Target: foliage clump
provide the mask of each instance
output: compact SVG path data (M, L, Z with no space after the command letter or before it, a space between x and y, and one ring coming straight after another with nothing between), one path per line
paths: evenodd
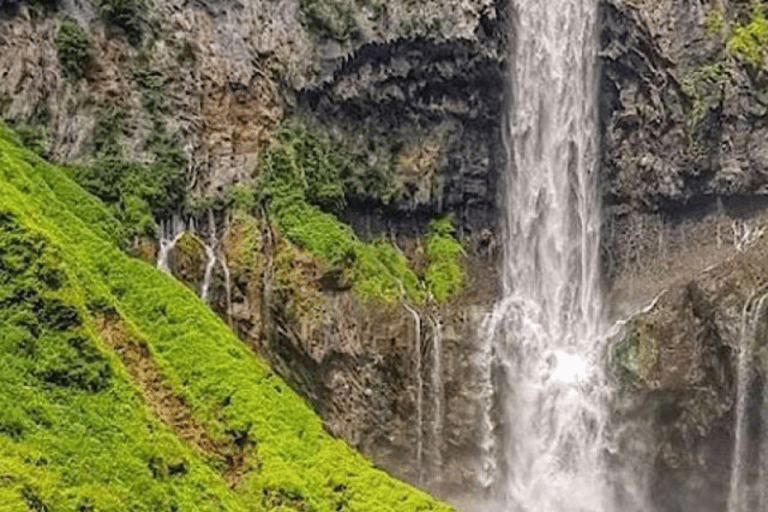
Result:
M426 253L429 261L425 276L427 286L437 301L442 302L461 289L464 281L464 272L460 262L463 251L460 243L453 235L454 227L449 217L435 220L430 223L430 229L426 239Z
M376 17L382 10L385 4L380 0L300 0L300 7L304 17L304 24L311 31L318 33L323 36L342 42L356 39L361 37L363 28L357 16L365 16Z
M153 236L155 229L154 218L167 217L181 208L185 200L186 186L185 168L189 162L180 147L180 143L176 138L162 134L155 134L148 143L155 158L150 162L131 160L124 157L120 141L125 116L120 109L113 108L104 113L94 129L93 149L97 157L90 161L69 166L69 175L84 188L114 208L115 215L123 224L126 236Z
M78 80L84 76L85 70L90 58L91 36L76 20L70 17L63 18L54 38L54 42L56 46L58 58L64 72L65 76L74 81Z
M100 0L98 5L101 16L106 22L123 30L131 44L135 46L141 43L145 30L148 24L147 14L149 7L146 0Z
M734 28L733 33L727 44L727 50L732 54L739 54L755 67L760 68L764 64L765 58L765 50L768 43L768 20L766 20L765 9L761 2L755 1L752 6L752 14L748 23L743 25L739 25Z
M180 510L241 512L271 508L331 512L336 510L426 512L451 512L451 508L387 475L323 429L322 422L292 390L234 336L230 329L190 290L153 267L124 254L102 231L98 216L108 210L53 166L18 146L11 135L0 124L0 212L8 213L1 224L0 300L14 296L0 307L0 402L8 405L0 410L0 503L10 510L94 510L133 511ZM161 372L164 384L185 403L193 416L217 444L231 438L254 440L256 449L242 451L243 473L232 489L219 462L182 440L145 405L137 382L112 350L98 317L106 310L119 317L129 336L142 344ZM41 302L39 307L15 307L17 295ZM97 371L105 363L109 376ZM36 296L22 290L37 290Z
M361 296L392 301L407 299L422 303L430 294L439 300L443 300L460 288L462 280L459 259L461 252L459 242L451 235L452 227L450 220L445 219L434 224L428 243L430 265L426 275L419 275L413 270L404 254L389 241L379 240L363 243L349 226L341 222L334 213L345 203L345 180L354 175L350 164L331 143L327 137L296 122L279 130L257 168L257 186L260 202L266 203L280 226L291 241L307 250L339 272L345 274Z

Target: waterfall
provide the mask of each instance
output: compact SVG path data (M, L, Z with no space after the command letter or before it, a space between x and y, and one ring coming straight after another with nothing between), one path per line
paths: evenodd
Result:
M432 351L432 380L433 421L432 425L433 457L432 467L434 468L433 475L439 478L443 464L442 455L443 419L444 404L443 403L443 391L442 360L443 356L442 339L442 333L439 315L436 319L431 316L429 318L432 329L432 338L433 342Z
M414 353L415 357L415 371L417 383L416 396L417 413L416 426L417 441L416 452L416 466L418 474L417 481L421 482L423 478L423 394L422 360L421 327L421 320L419 314L411 307L407 304L403 303L404 308L413 316L415 327Z
M505 175L505 214L502 220L504 253L502 297L482 326L481 335L488 344L488 376L492 397L483 397L483 421L492 423L484 427L483 456L498 460L483 460L481 478L506 509L534 512L608 511L604 442L606 387L604 372L603 304L599 282L600 207L596 181L597 153L595 96L597 87L594 70L596 59L596 2L577 0L516 0L515 5L515 49L511 74L512 97L507 145L510 166ZM498 367L498 379L490 367Z
M226 314L229 326L233 328L234 326L232 318L232 296L231 277L226 256L224 247L220 247L219 254L219 259L224 277L226 305ZM224 231L222 235L222 240L226 240L229 234L230 216L225 214L224 221Z
M201 298L207 301L214 268L217 260L216 255L217 238L215 222L213 211L209 208L208 212L209 232L208 242L203 244L207 259L207 263L205 269L204 278L201 289Z
M756 349L759 341L764 341L764 333L759 330L765 319L768 293L756 300L746 300L742 316L737 372L737 386L734 447L731 468L730 491L728 503L728 512L749 512L755 510L765 510L768 505L764 482L768 468L768 440L752 439L749 430L750 416L749 411L755 407L749 407L750 392L756 376L754 369L757 359ZM767 424L765 416L768 403L768 387L764 381L762 392L762 414L759 419L763 437L767 437L764 430ZM756 483L752 476L755 455L759 464L759 478Z
M170 270L168 259L170 252L181 237L184 235L185 227L183 219L177 215L173 215L170 220L164 220L160 221L160 230L159 245L157 261L157 267L169 274Z

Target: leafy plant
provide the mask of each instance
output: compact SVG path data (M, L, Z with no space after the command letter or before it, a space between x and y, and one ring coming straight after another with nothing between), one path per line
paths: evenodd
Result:
M727 50L732 54L737 54L743 57L756 68L762 67L765 60L765 49L768 44L768 22L765 15L765 8L761 2L757 1L753 1L751 18L746 25L738 25L733 29L733 33L726 45Z
M70 17L64 17L61 22L54 39L57 50L58 57L65 75L72 80L77 80L83 77L85 70L90 58L89 52L91 44L91 36L76 20Z
M69 175L80 185L103 201L113 206L117 218L123 222L126 236L143 235L154 235L154 217L165 217L180 210L185 201L186 181L185 171L188 161L177 138L163 133L154 133L147 143L154 156L153 161L147 162L125 159L120 141L126 114L121 109L113 107L102 114L94 129L93 148L96 158L90 161L68 166Z
M289 240L307 250L322 261L350 277L354 288L361 296L391 302L404 299L422 303L430 293L440 302L462 287L463 276L460 265L461 246L451 235L453 229L450 218L435 222L428 239L429 265L426 275L420 276L412 269L403 253L388 241L380 240L366 243L360 240L349 226L343 223L331 212L344 202L344 179L352 174L349 163L340 155L327 138L301 124L290 124L279 131L257 167L256 186L260 200L269 204L270 210Z
M715 36L720 34L727 24L724 14L719 8L713 6L706 12L704 24L706 29L709 34Z
M430 230L426 240L426 252L429 262L425 275L425 279L429 289L437 301L444 301L450 296L461 289L464 279L464 272L460 262L463 252L460 242L453 235L454 229L452 219L448 216L435 220L430 223Z
M40 155L45 153L47 145L47 130L44 124L40 123L19 123L15 125L16 132L22 145Z

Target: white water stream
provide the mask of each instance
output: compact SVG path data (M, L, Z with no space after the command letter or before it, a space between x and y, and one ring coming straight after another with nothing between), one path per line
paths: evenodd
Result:
M175 245L184 234L186 227L182 218L175 214L170 220L164 220L160 222L160 232L157 265L160 269L170 274L170 270L168 258L171 251Z
M204 250L206 254L207 260L205 269L203 282L201 288L201 297L204 301L208 301L208 297L214 269L217 261L216 253L216 249L218 242L216 231L215 218L212 210L208 209L209 237L208 243L203 243Z
M597 188L595 45L596 2L589 0L517 0L514 5L516 38L511 81L512 93L508 147L510 166L505 177L503 297L482 325L486 374L480 387L493 395L480 397L484 408L480 482L505 510L529 512L600 512L613 509L608 498L604 430L607 420L604 363L605 328L599 278L600 206Z
M767 510L768 506L768 499L765 479L768 474L768 437L762 432L763 440L753 438L749 432L749 424L756 422L752 415L757 414L762 430L767 424L768 386L763 384L762 407L750 407L749 402L752 386L757 375L755 371L758 344L764 340L765 333L760 326L764 324L768 305L768 293L754 300L750 299L746 301L742 315L737 372L737 390L735 412L735 433L731 472L728 512L747 512ZM758 463L757 471L752 467Z

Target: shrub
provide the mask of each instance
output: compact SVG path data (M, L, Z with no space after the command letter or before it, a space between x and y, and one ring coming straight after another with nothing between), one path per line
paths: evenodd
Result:
M65 17L62 21L56 33L54 41L57 49L57 54L61 65L65 75L72 80L77 80L83 77L87 65L90 58L89 51L91 44L91 39L90 34L71 17Z
M429 262L426 272L425 278L428 288L437 301L443 301L462 288L464 279L464 274L461 264L461 258L463 251L460 243L453 235L453 222L449 216L430 222L430 231L426 240L426 252Z
M290 123L279 129L275 135L273 143L266 153L257 170L258 187L262 197L282 197L296 193L309 203L330 210L338 210L344 205L344 178L348 173L348 166L338 149L333 147L328 137L317 128L311 128L301 121Z
M99 0L99 9L104 20L109 23L122 29L125 33L130 43L135 46L141 42L148 20L146 16L149 7L144 0Z
M184 204L186 189L185 171L188 161L177 137L155 133L146 144L154 154L154 160L150 162L135 161L124 158L119 139L122 132L125 116L120 108L111 108L102 115L94 128L93 149L98 157L93 160L68 167L69 175L82 187L113 207L115 215L123 224L125 235L152 235L154 231L153 217L166 217L180 210Z

